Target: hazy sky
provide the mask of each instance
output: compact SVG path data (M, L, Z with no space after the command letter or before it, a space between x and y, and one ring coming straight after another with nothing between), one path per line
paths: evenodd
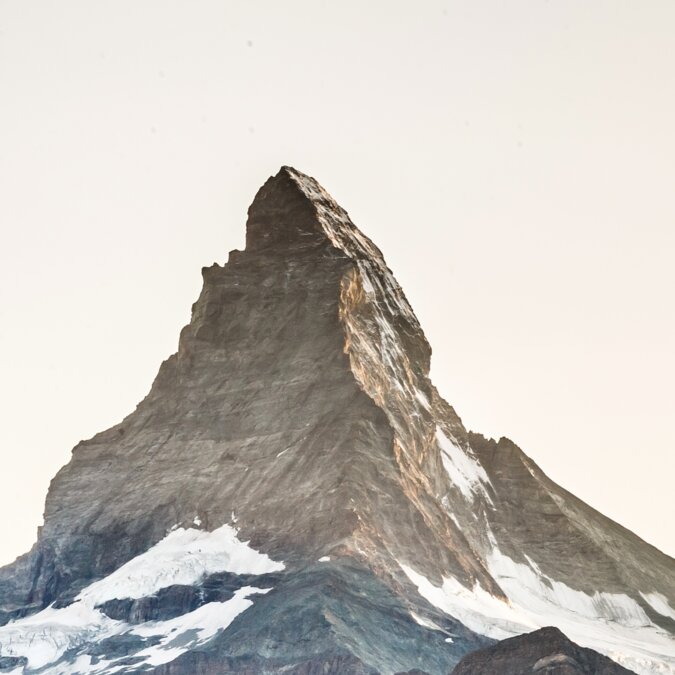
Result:
M554 480L671 555L675 553L673 478L675 471L675 3L671 0L478 0L430 2L131 0L0 0L0 384L1 408L0 563L8 562L33 543L49 480L68 459L75 443L121 420L147 392L161 361L177 348L178 334L201 287L200 267L225 260L229 250L243 247L246 210L258 187L284 163L317 177L381 249L411 301L434 349L432 377L470 429L514 439Z

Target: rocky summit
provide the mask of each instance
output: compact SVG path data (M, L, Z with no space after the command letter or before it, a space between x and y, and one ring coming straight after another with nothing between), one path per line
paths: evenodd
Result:
M491 440L470 432L429 380L430 347L413 311L379 251L316 180L285 166L262 186L249 209L245 251L231 251L227 264L203 268L204 287L180 336L178 351L163 363L148 395L125 420L75 447L70 462L55 475L47 495L43 526L31 551L0 571L0 672L19 674L151 673L174 675L235 673L448 675L457 665L461 675L495 672L588 673L589 650L605 655L600 672L675 673L675 561L553 483L510 439ZM543 626L555 626L573 641L546 651L553 637ZM504 652L514 656L507 668Z

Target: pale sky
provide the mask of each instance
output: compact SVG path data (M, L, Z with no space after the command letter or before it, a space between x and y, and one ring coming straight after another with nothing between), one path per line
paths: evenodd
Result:
M284 163L315 176L380 247L416 311L434 350L432 378L471 430L515 440L556 482L671 555L675 554L673 479L675 472L675 3L670 0L492 0L389 2L261 0L0 0L0 366L1 452L0 564L29 549L35 538L49 481L79 441L120 421L147 392L161 361L173 352L201 284L200 269L243 247L246 210L259 186Z

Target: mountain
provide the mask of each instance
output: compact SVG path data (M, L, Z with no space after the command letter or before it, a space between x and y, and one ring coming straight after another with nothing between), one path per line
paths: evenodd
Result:
M203 268L204 286L174 355L163 363L148 395L125 420L75 447L70 461L53 479L47 496L43 526L31 551L0 571L0 673L157 673L166 675L236 673L448 674L467 653L544 626L556 626L577 643L602 653L637 673L675 673L675 561L554 484L511 440L494 441L468 431L428 378L431 350L414 313L378 249L314 179L286 166L262 186L249 209L245 251L231 251L227 265Z

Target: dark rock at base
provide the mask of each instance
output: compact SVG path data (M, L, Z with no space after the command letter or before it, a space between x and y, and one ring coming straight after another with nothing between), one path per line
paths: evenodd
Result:
M447 673L468 651L486 645L487 639L472 634L458 622L443 623L442 618L432 615L444 630L427 630L411 617L405 604L386 584L367 569L346 560L326 562L286 576L272 590L256 599L251 607L237 617L227 629L207 643L152 671L159 675L215 675L220 673L306 675L338 673L342 675L372 675L395 672ZM445 635L450 632L462 637L455 643L445 643Z
M224 602L232 598L236 590L249 585L260 585L267 587L275 585L278 580L278 575L240 575L228 573L213 574L201 582L199 587L182 585L173 585L160 590L155 595L134 599L112 599L98 606L98 609L112 619L132 624L138 624L150 621L162 621L174 618L195 610L202 605L211 602Z
M86 653L94 657L95 662L100 656L109 659L115 659L131 655L142 649L156 645L160 641L156 636L145 638L135 635L125 634L111 637L89 646Z
M546 627L536 631L504 640L492 646L471 653L464 657L452 672L452 675L587 675L626 675L634 673L593 650L581 647L571 641L556 627Z
M0 672L9 672L19 667L25 666L27 663L27 659L23 657L0 656Z
M352 655L323 654L292 666L284 665L273 660L265 661L258 659L223 659L211 654L193 651L186 654L172 662L158 667L152 671L152 675L182 675L188 672L194 675L228 675L232 674L243 675L273 675L277 674L290 675L379 675L378 671L371 668Z
M171 619L194 610L202 604L200 589L192 586L172 586L162 590L155 595L136 599L112 599L99 606L98 609L111 619L136 624L148 621L158 621Z

